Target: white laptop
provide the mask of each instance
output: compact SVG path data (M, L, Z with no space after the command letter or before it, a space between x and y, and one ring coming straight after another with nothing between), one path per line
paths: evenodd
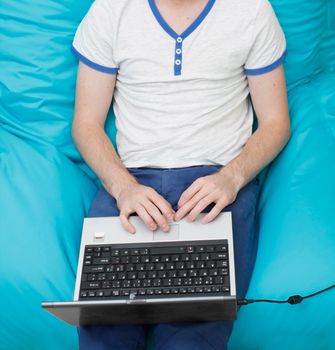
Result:
M237 309L232 226L231 212L221 212L211 223L203 224L199 221L206 213L201 213L196 220L190 223L184 218L178 222L170 221L170 232L164 232L159 229L151 232L137 215L130 216L130 220L136 228L136 234L128 233L122 226L119 217L84 218L84 222L73 301L51 301L42 303L42 307L57 317L74 326L87 325L144 324L168 322L219 320L231 320L236 318Z

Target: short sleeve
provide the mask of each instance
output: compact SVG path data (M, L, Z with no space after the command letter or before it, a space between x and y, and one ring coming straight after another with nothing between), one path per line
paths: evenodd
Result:
M245 74L250 75L255 75L268 72L279 66L284 60L287 53L286 48L286 40L282 29L271 5L268 0L261 0L259 8L254 23L252 45L244 67Z
M79 25L77 29L73 40L71 49L74 55L81 61L92 68L105 73L116 74L118 69L113 57L113 49L112 40L113 36L111 15L111 11L109 7L108 0L95 0L87 13Z

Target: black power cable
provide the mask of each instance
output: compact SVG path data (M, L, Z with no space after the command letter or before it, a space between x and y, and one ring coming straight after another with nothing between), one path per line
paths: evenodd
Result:
M237 302L238 305L246 305L257 302L265 302L282 304L284 303L288 303L292 305L301 303L303 300L317 295L327 291L331 289L335 288L335 284L333 284L333 285L313 293L305 296L297 295L290 296L287 300L281 300L261 299L238 299Z

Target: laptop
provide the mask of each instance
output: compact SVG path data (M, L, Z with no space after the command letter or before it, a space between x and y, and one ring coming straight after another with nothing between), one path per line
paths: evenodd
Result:
M185 322L236 319L237 309L233 241L231 212L221 212L214 220L206 224L199 222L206 213L200 213L196 220L190 223L184 218L177 222L169 221L170 231L166 232L159 229L151 232L138 216L133 215L128 218L136 228L136 234L128 233L122 226L119 217L84 218L83 228L73 301L50 301L41 303L43 308L58 318L73 326L125 324L147 324L167 322Z

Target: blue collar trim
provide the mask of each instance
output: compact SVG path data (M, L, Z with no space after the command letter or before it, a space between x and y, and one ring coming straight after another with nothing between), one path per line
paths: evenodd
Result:
M197 18L195 20L184 32L179 35L169 26L160 13L158 8L155 2L155 0L148 0L151 9L155 17L164 30L172 37L175 39L178 37L180 37L184 39L192 33L202 22L206 17L212 8L215 2L215 0L208 0L208 2Z

